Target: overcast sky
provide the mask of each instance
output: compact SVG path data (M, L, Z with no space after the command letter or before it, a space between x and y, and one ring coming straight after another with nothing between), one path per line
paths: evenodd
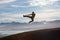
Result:
M14 21L17 22L27 22L31 19L27 18L23 18L23 14L30 14L33 10L36 14L35 21L39 21L37 22L45 20L49 21L52 20L60 20L60 0L0 0L0 22L10 22Z

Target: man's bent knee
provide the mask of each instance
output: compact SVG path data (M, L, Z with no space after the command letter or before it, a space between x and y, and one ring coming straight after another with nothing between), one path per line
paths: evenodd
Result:
M31 21L29 21L29 23L33 22L33 20Z

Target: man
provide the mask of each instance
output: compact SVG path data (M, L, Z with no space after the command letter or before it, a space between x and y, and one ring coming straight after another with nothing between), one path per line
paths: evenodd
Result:
M33 11L32 14L24 15L23 16L23 17L27 17L31 19L32 20L28 22L30 23L33 22L35 17L35 13Z

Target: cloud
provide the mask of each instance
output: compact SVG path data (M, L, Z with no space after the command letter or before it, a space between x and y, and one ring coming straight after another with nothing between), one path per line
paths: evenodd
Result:
M31 6L23 6L15 5L11 5L11 7L33 7Z
M30 0L30 5L35 6L44 6L55 3L55 2L59 0Z
M3 17L8 18L13 18L14 19L15 18L22 17L23 14L18 14L6 13L2 13L1 15L0 13L0 17L5 18Z
M16 1L17 0L0 0L0 4L8 3Z
M60 9L55 9L57 10L51 9L46 9L48 10L43 10L40 12L36 14L35 21L40 21L44 20L48 21L55 20L60 20L60 10L59 12Z
M60 9L47 9L43 10L39 12L37 12L35 17L35 21L39 21L37 22L45 20L47 21L56 20L60 20ZM29 22L30 20L29 18L25 19L27 18L23 18L23 15L29 14L31 13L14 13L16 14L12 13L1 13L0 16L0 22L13 22L11 21L20 22Z
M3 9L4 7L5 6L0 6L0 9Z
M13 22L11 21L20 22L26 22L30 19L26 18L28 19L24 18L23 19L23 14L25 13L20 14L22 13L11 14L13 13L4 13L0 14L0 22ZM29 14L28 12L27 14Z
M10 6L15 7L28 7L39 6L43 6L52 5L56 2L60 0L27 0L26 2L22 2L24 1L20 2L20 5L14 5L14 4ZM24 4L28 4L29 5L24 5ZM21 6L22 3L23 6Z

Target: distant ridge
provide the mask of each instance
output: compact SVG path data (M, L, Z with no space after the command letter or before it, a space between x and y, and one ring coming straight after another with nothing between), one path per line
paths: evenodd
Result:
M12 24L16 23L14 24L20 24L20 22L16 22L12 21L14 22L7 22L3 23L5 22L1 23L0 24L9 24L14 23Z
M60 23L60 20L55 20L53 21L48 21L51 23Z
M39 24L50 23L60 23L60 20L55 20L53 21L47 21L49 22L45 21L35 22L33 22L30 24ZM15 22L14 21L12 22L0 23L0 25L9 24L29 24L29 23L25 23Z
M26 24L30 25L37 24L41 24L52 23L60 23L60 20L56 20L52 21L46 21L34 22L30 23L32 24L26 23L14 22L15 21L12 22L0 23L0 25L9 25L7 24L11 25L9 24L14 25L16 25L14 24L19 25L28 25Z

